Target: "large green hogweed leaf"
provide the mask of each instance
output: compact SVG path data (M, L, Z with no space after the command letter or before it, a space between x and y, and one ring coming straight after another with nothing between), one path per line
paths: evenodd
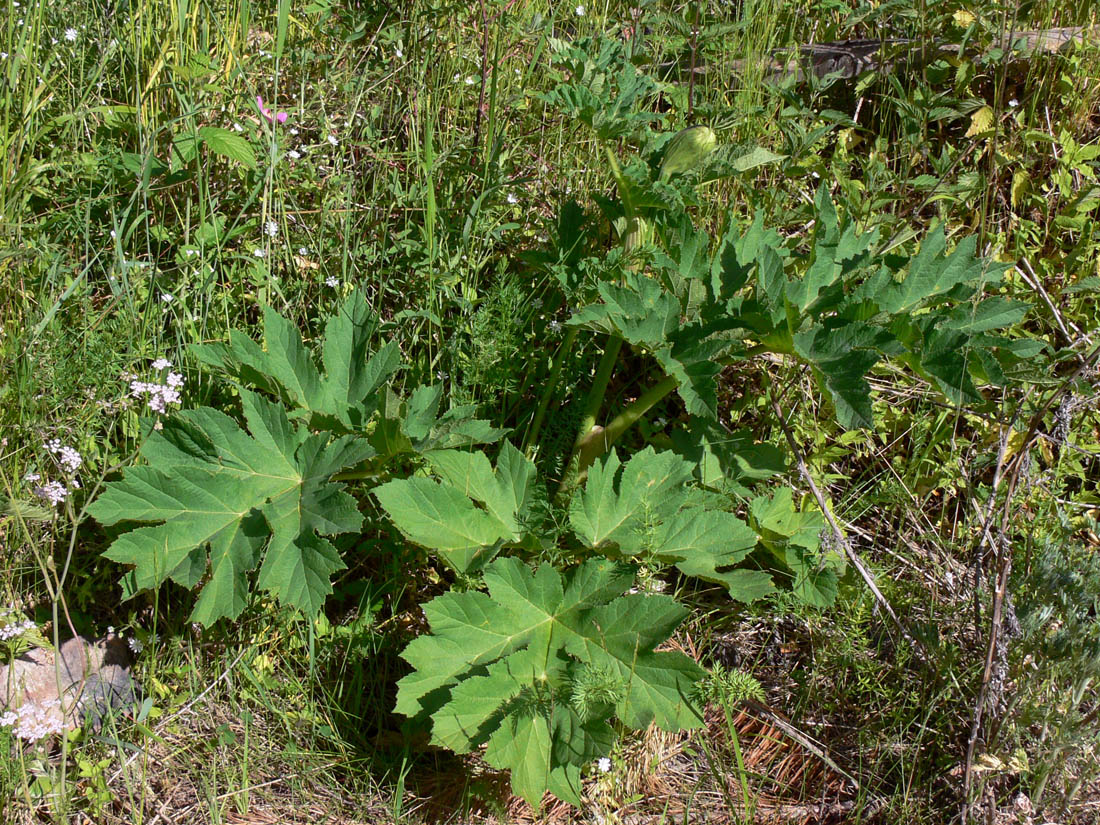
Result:
M410 540L437 552L444 561L461 573L472 572L493 557L503 543L520 543L527 532L524 523L537 492L535 466L510 443L505 442L494 470L484 453L452 450L437 450L427 454L429 463L440 481L422 477L393 480L377 487L374 494L395 525Z
M360 530L362 519L354 500L331 476L372 456L374 451L362 438L310 433L306 427L292 423L282 407L244 389L240 393L248 434L229 417L209 407L186 411L165 420L162 430L151 433L139 454L148 464L129 468L122 480L109 483L88 511L105 526L131 521L150 523L120 535L105 553L111 560L135 566L123 581L127 593L158 586L169 579L191 589L206 577L191 618L207 626L220 617L237 617L247 602L249 573L259 564L257 586L276 595L281 602L315 615L331 590L330 576L344 566L327 536Z
M562 574L547 564L532 571L516 558L500 558L488 564L483 575L488 592L448 592L425 605L432 632L413 641L402 654L415 670L399 682L396 710L408 716L431 716L433 742L461 753L486 745L485 758L494 767L511 770L513 790L536 807L548 789L560 798L580 805L580 768L609 753L615 735L608 721L614 716L638 731L653 723L668 731L697 727L703 720L689 697L703 672L691 659L678 652L655 650L685 618L687 611L667 596L623 595L633 584L636 568L602 559L589 561ZM583 685L598 677L608 688L605 704L579 702Z
M732 513L710 507L697 491L688 486L693 477L694 464L674 452L657 452L651 447L639 452L623 465L613 449L605 459L591 468L583 490L574 497L570 509L570 524L579 538L592 548L650 562L674 565L685 574L723 585L732 598L747 602L766 595L774 589L769 575L764 571L736 568L757 545L757 534Z

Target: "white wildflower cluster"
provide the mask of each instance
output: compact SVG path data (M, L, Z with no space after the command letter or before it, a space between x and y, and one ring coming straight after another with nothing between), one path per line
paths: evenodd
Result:
M80 489L80 482L74 475L83 463L82 457L76 449L62 443L60 439L54 438L44 443L44 449L53 455L63 472L68 476L67 483L55 479L43 481L42 473L29 472L24 476L24 480L31 483L42 482L32 488L33 494L51 506L56 507L67 499L74 489Z
M0 641L8 641L20 637L25 633L35 629L37 626L33 620L11 621L9 616L9 622L0 628Z
M181 397L180 390L185 380L182 374L170 371L172 363L163 357L153 361L152 368L159 372L168 371L161 384L159 381L142 381L135 376L129 375L123 376L130 381L130 396L136 398L146 398L150 409L157 413L165 414L168 406L172 404L179 405Z
M54 699L42 703L28 702L13 710L0 714L0 726L12 728L15 735L27 741L34 742L51 735L60 734L63 730L62 714L51 712L60 705L60 700Z
M35 495L52 506L56 506L64 501L68 498L70 491L65 485L58 481L54 480L45 483L34 488Z
M45 443L45 448L57 458L59 464L69 473L74 473L79 469L82 464L82 458L80 454L76 449L61 443L60 439L54 438Z

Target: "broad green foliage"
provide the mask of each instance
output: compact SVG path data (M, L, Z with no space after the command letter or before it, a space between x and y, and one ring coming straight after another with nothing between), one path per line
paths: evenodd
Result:
M137 457L145 464L128 469L123 480L111 482L89 511L104 525L139 521L149 524L121 535L108 549L107 557L134 567L123 583L128 594L172 580L189 589L203 582L192 619L208 625L222 617L235 618L247 604L250 575L258 567L255 586L310 614L318 613L331 589L330 575L344 566L327 536L360 530L363 521L356 502L332 476L350 471L353 478L376 475L395 457L494 441L501 432L471 417L469 408L439 412L441 389L421 386L405 401L384 384L399 366L397 348L389 343L372 355L367 345L375 327L364 296L354 292L328 321L321 349L323 376L293 323L265 307L265 348L240 333L232 334L229 344L195 347L200 359L281 400L275 403L241 386L240 395L247 433L225 414L206 407L167 417L162 430L151 432Z
M511 771L513 789L536 807L547 792L579 805L582 769L610 752L620 727L680 730L702 723L692 698L703 671L682 653L659 651L687 613L670 597L630 593L640 571L718 584L731 599L748 603L786 586L801 603L824 608L834 602L845 559L822 544L825 522L818 512L797 509L789 487L761 491L756 485L789 469L783 451L729 425L717 378L722 370L770 352L812 374L842 428L874 426L869 373L885 358L901 364L958 404L983 403L980 384L1002 385L1042 344L997 334L1022 320L1029 306L989 293L1004 270L979 259L972 237L950 243L941 226L910 250L839 214L824 185L816 193L810 237L781 237L758 211L751 222L732 219L714 239L693 218L699 183L782 159L759 147L733 158L702 123L673 135L654 131L653 97L670 90L642 73L623 44L602 38L572 45L550 42L563 81L541 99L592 130L603 143L615 190L590 196L598 216L570 200L561 210L554 249L525 256L544 272L548 305L574 307L560 344L510 365L503 375L524 376L522 386L485 386L460 398L502 396L500 421L476 420L473 406L448 407L442 384L395 389L402 358L396 342L376 344L377 322L363 293L353 292L327 320L315 353L292 322L265 306L263 344L236 330L226 343L194 347L198 359L234 380L247 430L221 411L205 407L167 417L142 445L137 465L109 484L90 510L104 525L139 523L112 543L106 556L133 568L124 581L128 594L170 580L199 591L192 618L205 624L240 615L256 587L311 615L319 612L343 560L326 537L362 529L361 503L370 493L391 523L457 583L424 607L432 632L410 642L403 655L413 669L398 685L396 710L431 728L434 743L461 753L483 748L488 764ZM196 157L199 145L248 165L238 137L205 128L176 151ZM544 423L557 409L560 429L570 428L568 453ZM675 391L679 400L661 411L674 421L657 423L655 410ZM493 457L471 447L498 442L510 433ZM620 411L604 409L616 395L630 399ZM619 381L624 353L636 374ZM763 373L761 391L770 396L772 377Z
M327 322L321 350L325 374L320 373L297 328L269 306L264 309L265 346L261 347L244 332L232 331L228 344L197 345L192 348L201 361L227 373L239 381L278 395L299 415L308 414L312 425L348 431L360 431L377 407L377 391L400 366L400 353L392 341L369 358L369 342L375 331L375 324L364 296L357 292L352 294Z
M657 89L655 82L643 75L626 59L623 44L604 38L595 41L584 39L573 45L551 39L554 64L567 73L569 80L542 96L546 102L593 128L599 138L607 140L638 134L650 123L659 119L658 115L639 110L639 104Z
M193 612L193 620L208 625L220 617L237 617L245 605L248 591L247 576L259 563L257 586L274 594L284 603L316 614L331 591L330 575L344 566L334 548L323 536L359 530L362 520L354 499L330 478L374 454L366 441L348 435L334 439L290 422L283 407L242 389L242 405L249 432L242 431L228 416L209 408L183 412L167 420L162 431L151 433L140 452L147 465L130 468L124 479L110 484L89 510L104 525L135 521L159 524L137 528L117 538L105 555L135 568L123 583L126 593L159 585L169 578L189 589L207 577Z
M570 522L578 537L589 547L654 563L674 565L686 574L724 585L732 598L749 602L773 591L771 576L761 570L727 569L741 562L757 544L757 534L733 514L714 508L715 501L688 486L695 472L692 463L671 452L658 453L649 447L622 465L614 451L590 472L585 487L574 497L570 510Z
M615 88L642 88L630 80L636 74L621 47L601 40L559 49L559 60L571 73L546 100L593 127L601 139L628 137L652 155L614 170L618 198L593 196L605 219L618 229L628 256L604 256L604 268L577 258L576 240L584 237L583 213L569 212L568 235L573 241L566 264L549 267L581 306L570 323L607 333L649 351L666 375L672 378L689 414L714 420L716 413L715 377L724 365L761 350L792 356L809 366L845 429L873 426L868 372L884 358L895 358L926 378L955 403L983 402L974 380L1003 385L1012 369L1041 350L1042 344L991 334L1021 321L1029 305L983 294L1005 269L976 258L974 238L963 239L950 251L942 227L930 233L913 256L881 254L878 230L863 231L840 217L824 186L817 191L813 239L788 241L764 227L761 214L747 229L733 223L713 250L708 236L695 227L686 209L697 202L692 175L737 174L738 164L719 159L707 170L694 170L710 147L691 163L676 163L676 177L661 174L669 152L705 133L700 126L685 130L670 141L650 131L649 119L625 106L639 97L616 95ZM599 121L577 103L580 98L604 105Z
M429 464L442 481L419 477L393 480L376 488L374 494L395 525L412 541L436 551L444 561L461 573L469 573L483 565L497 553L503 543L520 544L526 533L525 522L537 494L534 465L506 441L494 470L484 453L440 450L428 455Z
M735 569L757 546L758 534L728 510L729 500L695 486L697 464L675 453L646 448L622 464L614 451L593 469L569 507L569 524L575 537L574 553L584 558L594 550L609 557L634 559L656 567L675 566L684 574L723 585L734 600L751 601L773 592L772 576L761 570ZM437 451L426 458L437 480L423 476L389 481L373 491L392 522L412 541L433 551L458 572L470 574L483 566L505 546L537 548L539 543L531 508L542 496L534 465L506 441L495 470L482 452ZM797 538L808 551L802 554L778 553L777 560L799 582L816 578L816 560L809 551L816 547L802 531ZM795 517L789 495L772 509L774 519ZM778 527L767 534L769 541L775 537ZM817 594L809 602L821 603Z
M883 357L895 357L927 377L955 403L982 401L973 378L1003 384L1006 370L1040 351L1042 344L990 334L1020 321L1029 305L999 297L981 298L1003 268L976 259L972 237L948 253L942 228L933 232L911 259L877 257L878 232L862 232L840 222L824 188L817 195L819 222L809 253L785 245L776 234L765 230L760 216L742 235L734 225L711 254L707 238L684 216L664 233L669 252L655 252L653 276L623 272L617 284L601 281L594 286L599 300L577 311L570 323L618 335L631 344L647 348L666 374L676 379L677 390L691 414L712 419L717 415L715 377L724 365L743 357L749 345L800 359L812 368L820 386L832 401L839 424L848 428L872 426L871 397L866 375Z
M591 560L562 574L547 564L533 572L516 558L500 558L486 566L484 577L488 592L448 592L424 606L432 634L415 639L402 654L415 670L398 683L397 711L410 716L431 716L433 743L464 753L485 744L485 759L494 767L511 769L513 791L537 807L547 789L560 798L580 805L580 769L608 753L615 738L611 717L639 731L653 723L668 731L698 726L703 719L688 697L703 671L682 653L655 650L685 618L687 612L667 596L623 595L633 584L635 569L603 559Z
M825 524L821 514L813 511L799 511L794 508L790 488L781 488L772 496L760 496L750 503L750 523L760 538L761 545L773 553L777 560L793 572L792 592L807 604L824 607L833 603L837 595L838 579L844 568L844 559L834 552L821 552L821 537Z

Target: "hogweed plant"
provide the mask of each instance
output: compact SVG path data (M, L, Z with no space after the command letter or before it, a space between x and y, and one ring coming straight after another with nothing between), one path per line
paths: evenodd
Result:
M639 73L619 44L600 41L554 47L564 80L545 99L593 129L605 146L615 193L593 196L599 215L571 202L563 206L553 247L530 258L556 283L558 305L575 307L523 422L479 420L474 407L447 406L441 385L419 386L402 396L392 388L403 359L395 341L373 346L379 326L362 291L351 291L328 320L316 351L306 346L296 326L268 306L264 310L264 341L233 332L226 343L192 347L197 360L232 380L241 406L237 416L207 406L169 414L147 433L134 466L108 485L89 510L103 525L140 524L118 535L105 554L130 568L122 583L128 596L171 580L198 593L191 619L202 624L235 619L261 590L310 616L319 613L344 562L330 537L363 531L368 497L429 563L447 572L452 588L423 606L431 631L410 642L403 655L412 670L398 683L397 711L431 728L432 743L462 753L482 749L490 765L511 771L513 791L537 807L546 792L580 805L582 775L607 762L618 735L654 724L670 732L700 726L709 683L698 663L666 645L689 611L644 583L666 574L718 585L732 601L750 602L782 588L809 605L829 606L845 562L822 546L823 514L797 508L790 488L760 489L760 483L787 470L784 452L720 421L718 374L767 354L808 368L841 428L874 427L869 372L885 358L908 369L957 404L982 403L981 384L1001 385L1042 345L996 332L1020 320L1029 306L987 293L1002 270L978 259L972 237L950 247L942 227L932 232L913 254L881 254L879 233L855 226L837 212L824 185L817 193L812 237L787 239L767 227L762 213L712 239L691 217L699 182L775 159L766 151L730 158L707 127L695 126L671 138L653 128L660 118L644 109L658 85ZM543 424L572 388L562 387L563 363L586 338L602 345L566 456L551 456ZM653 381L620 409L610 409L609 388L622 369L636 371L641 357ZM676 394L683 409L667 438L645 445L637 426ZM600 244L599 231L612 226L618 243Z

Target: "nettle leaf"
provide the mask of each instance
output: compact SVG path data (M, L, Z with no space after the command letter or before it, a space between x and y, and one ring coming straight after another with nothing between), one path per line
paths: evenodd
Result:
M255 153L248 141L242 136L222 127L205 126L198 129L198 139L212 152L240 163L248 169L254 169L257 165Z
M247 603L249 573L259 564L256 586L313 616L331 591L330 576L345 565L326 536L358 531L363 523L355 501L331 476L374 455L367 441L347 435L334 439L327 433L312 434L305 426L291 422L282 406L242 389L241 400L248 433L224 414L208 407L182 412L165 420L162 430L152 432L138 455L147 465L128 468L122 480L110 482L88 511L104 525L132 522L156 523L121 534L104 553L109 559L135 567L123 582L129 595L140 589L155 588L169 578L190 589L206 578L191 618L207 626L221 617L236 618Z
M296 409L296 415L309 415L314 426L351 432L362 431L377 408L379 390L400 366L400 352L395 342L386 343L372 356L369 342L378 326L364 294L358 291L351 294L327 321L321 351L325 374L321 374L310 350L306 347L296 326L270 307L264 306L265 347L261 347L243 331L231 331L228 344L193 345L192 350L201 361L227 373L239 382L277 395Z
M650 447L634 455L624 466L613 449L603 461L590 469L584 488L574 497L570 507L570 526L587 547L678 567L684 574L725 585L731 598L749 602L773 590L770 577L761 571L728 570L743 560L758 542L755 532L733 514L699 505L688 483L693 479L695 464L674 452L657 452Z
M485 758L492 766L512 771L512 789L537 809L546 791L579 805L580 768L609 753L615 737L610 721L613 716L638 731L653 723L666 730L694 729L703 723L699 711L687 698L704 671L681 652L656 651L688 614L669 597L624 593L633 585L636 569L599 558L562 573L545 564L532 571L515 558L500 558L485 567L484 579L488 592L448 592L424 606L432 632L411 642L401 655L415 670L399 682L396 710L410 717L431 716L433 743L464 753L486 745ZM586 702L586 687L597 679L605 688L606 703Z
M438 450L428 454L428 462L441 481L418 477L390 481L374 489L374 494L395 525L410 541L437 552L443 560L460 573L470 573L482 566L496 554L503 543L521 543L526 533L524 522L538 493L535 466L509 442L505 442L494 470L484 453Z

